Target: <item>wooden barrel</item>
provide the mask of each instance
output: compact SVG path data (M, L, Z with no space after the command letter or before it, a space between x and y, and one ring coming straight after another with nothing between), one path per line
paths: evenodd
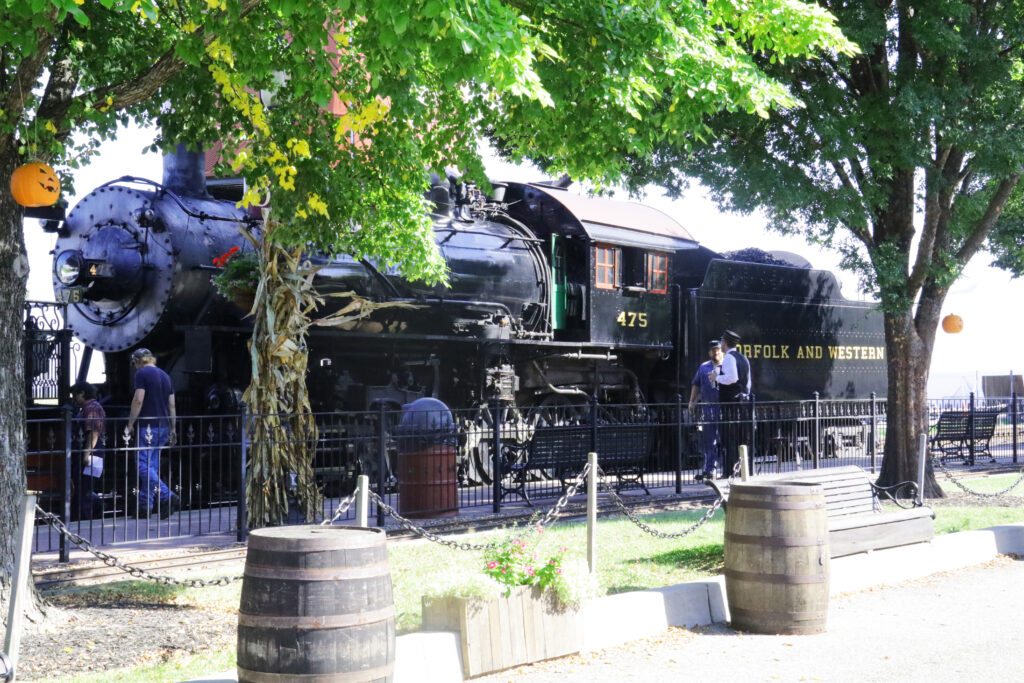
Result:
M454 516L458 514L458 491L456 448L448 445L434 445L400 455L398 476L399 480L399 512L404 516L412 518L429 518Z
M725 582L732 629L769 634L807 634L825 631L828 604L830 559L828 543L828 523L823 490L820 485L808 482L733 483L730 491L725 524Z
M243 683L358 683L391 681L395 657L395 614L385 532L379 528L312 526L264 528L250 533L239 610L237 657L238 680Z

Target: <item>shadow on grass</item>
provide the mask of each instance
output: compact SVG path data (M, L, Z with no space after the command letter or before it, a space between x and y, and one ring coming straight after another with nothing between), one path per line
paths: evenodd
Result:
M127 581L96 586L88 586L43 593L43 597L51 603L63 606L118 607L129 607L143 605L154 607L164 603L170 603L185 592L185 587L172 585L158 584L147 581Z
M630 564L642 564L646 563L674 567L684 567L695 575L705 574L714 576L722 573L724 566L724 543L709 543L701 545L676 549L647 557L637 557ZM637 590L646 590L651 586L614 585L608 585L608 594L614 594Z

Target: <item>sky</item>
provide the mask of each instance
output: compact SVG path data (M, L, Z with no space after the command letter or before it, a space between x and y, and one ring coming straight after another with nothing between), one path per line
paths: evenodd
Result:
M1024 359L1013 340L1024 338L1024 316L1019 315L1019 302L1024 301L1024 278L1013 280L1007 272L988 266L991 258L982 253L974 258L948 295L941 315L956 314L964 319L964 329L960 334L937 333L928 394L933 397L957 396L980 388L981 376L1024 372ZM745 216L721 212L696 183L685 197L671 201L653 186L642 201L663 211L683 225L698 241L712 250L724 252L753 246L767 251L784 250L798 254L810 261L813 267L835 271L847 299L865 299L858 291L856 275L838 269L838 255L808 244L798 236L784 236L768 231L763 215ZM113 141L104 144L92 164L75 172L74 179L77 195L65 193L70 206L96 186L121 176L132 175L158 181L162 178L161 155L140 151L152 142L153 132L127 128ZM27 220L25 229L30 265L28 299L49 301L53 299L51 271L55 236L43 233L36 221ZM544 179L538 170L509 165L487 155L487 169L492 180L528 181ZM623 192L617 199L629 199Z

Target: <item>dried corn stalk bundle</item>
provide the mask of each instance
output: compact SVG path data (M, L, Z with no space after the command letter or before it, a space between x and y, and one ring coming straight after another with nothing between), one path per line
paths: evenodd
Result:
M250 314L254 317L253 333L249 344L252 368L251 382L243 397L250 411L250 447L247 465L246 500L250 528L281 524L287 518L290 481L294 474L299 503L307 520L312 522L322 509L322 495L315 485L312 467L318 436L305 381L308 362L307 332L311 325L340 327L363 320L376 310L384 308L413 308L417 306L402 302L374 302L347 292L327 296L348 299L336 312L314 321L311 315L325 303L313 287L313 279L319 268L305 260L302 248L283 248L272 243L273 222L266 221L263 241L246 235L260 253L261 275Z
M253 333L249 344L252 369L251 382L243 397L250 410L250 446L247 466L246 499L249 527L282 524L287 517L290 478L294 474L301 511L311 523L321 511L322 497L314 482L312 466L318 433L310 407L305 380L308 358L306 339L311 314L321 302L311 285L316 269L303 259L302 249L276 246L270 238L274 224L267 220L262 242L250 237L259 252L262 270L253 308Z

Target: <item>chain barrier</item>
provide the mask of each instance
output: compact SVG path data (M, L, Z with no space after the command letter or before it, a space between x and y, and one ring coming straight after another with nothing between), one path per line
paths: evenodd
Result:
M931 461L933 468L936 466L943 472L947 479L963 492L968 495L986 498L999 498L1004 496L1019 485L1024 479L1024 469L1019 470L1020 476L1008 486L1000 491L989 493L978 492L969 488L954 476L951 470L948 469L940 457L934 455L930 455Z
M341 500L332 518L328 520L326 519L321 522L321 525L332 525L346 513L351 506L355 499L357 491L353 491L350 495Z
M686 529L680 532L663 532L657 530L640 520L638 515L631 511L612 487L601 481L599 488L609 495L615 506L635 525L647 533L656 537L664 539L673 539L682 538L690 534L709 521L725 502L720 494L702 518ZM733 468L733 477L739 473L739 461ZM597 476L604 476L603 472L599 467Z
M88 540L69 530L57 516L47 512L37 505L36 508L37 516L47 523L76 546L100 559L107 566L121 570L136 578L148 580L161 584L188 587L192 588L214 586L223 586L242 580L243 576L223 577L208 580L200 579L178 579L170 576L155 574L139 567L126 564L122 562L116 557L95 548Z
M393 518L405 529L432 542L455 549L466 551L494 550L503 546L510 541L506 540L483 544L475 544L464 542L459 542L446 539L414 523L402 516L376 493L371 491L370 495L387 515ZM589 470L588 463L577 476L552 508L548 510L538 522L534 522L536 515L532 517L526 530L516 539L520 539L544 527L559 516L571 497L576 494L580 486L585 483Z

